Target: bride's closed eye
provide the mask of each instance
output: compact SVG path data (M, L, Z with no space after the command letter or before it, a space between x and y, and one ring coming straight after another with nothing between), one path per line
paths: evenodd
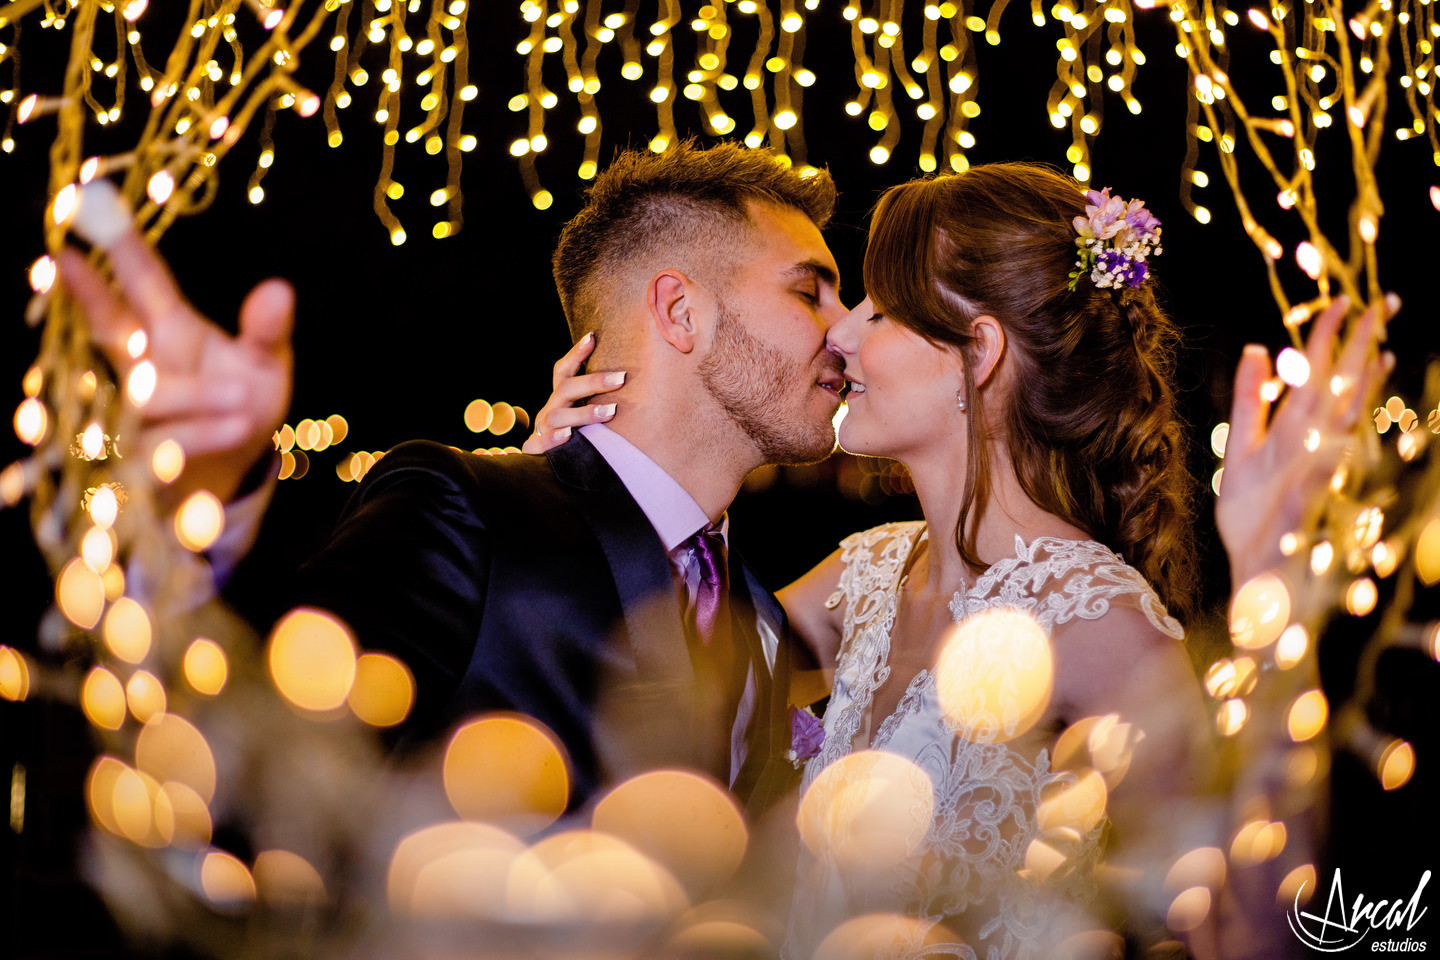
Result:
M876 312L871 315L867 320L867 322L875 322L884 319L884 313Z

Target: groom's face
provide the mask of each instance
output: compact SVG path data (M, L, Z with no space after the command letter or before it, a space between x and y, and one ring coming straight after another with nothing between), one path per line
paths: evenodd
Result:
M833 418L839 405L840 360L826 348L826 332L848 312L838 298L838 270L817 226L803 213L792 208L752 202L749 210L751 223L742 258L733 271L724 296L717 297L712 344L698 371L704 386L730 418L742 429L769 463L803 463L822 459L835 449Z

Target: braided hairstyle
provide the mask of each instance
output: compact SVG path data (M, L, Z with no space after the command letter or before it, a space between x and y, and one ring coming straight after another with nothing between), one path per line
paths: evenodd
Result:
M962 174L913 181L887 190L875 208L864 266L865 288L878 310L935 344L958 347L966 372L964 387L972 441L956 540L964 560L979 569L974 538L990 492L989 443L1003 441L1024 492L1033 502L1116 551L1145 576L1173 614L1183 619L1194 611L1196 555L1191 528L1195 483L1187 468L1184 424L1179 420L1173 376L1178 327L1155 301L1152 279L1138 288L1100 289L1086 276L1069 289L1077 254L1074 219L1085 214L1084 188L1074 179L1037 164L999 163L977 166ZM972 323L979 315L993 316L1004 328L1014 369L1013 387L993 416L987 413L971 367Z

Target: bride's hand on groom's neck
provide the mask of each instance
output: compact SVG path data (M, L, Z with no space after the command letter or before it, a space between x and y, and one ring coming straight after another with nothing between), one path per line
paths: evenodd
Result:
M625 371L580 372L595 348L595 335L593 331L581 338L553 367L552 394L533 419L533 430L522 446L522 453L541 454L566 442L576 427L612 420L616 410L616 403L581 403L618 389L626 383Z

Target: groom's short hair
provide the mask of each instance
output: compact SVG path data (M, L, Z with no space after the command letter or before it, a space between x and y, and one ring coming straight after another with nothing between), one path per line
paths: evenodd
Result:
M621 152L590 188L585 207L563 228L552 262L558 292L574 341L599 327L603 319L603 293L608 282L632 262L670 252L701 251L711 260L729 250L739 251L744 229L751 224L747 205L755 201L795 208L823 229L833 212L836 190L828 172L807 167L802 173L771 152L726 142L705 149L686 139L660 155L643 149Z

